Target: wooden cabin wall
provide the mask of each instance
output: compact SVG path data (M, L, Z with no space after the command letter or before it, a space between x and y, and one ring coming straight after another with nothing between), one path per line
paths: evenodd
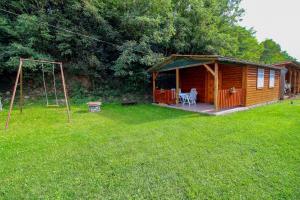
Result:
M218 100L219 108L222 109L230 108L238 106L243 106L244 104L245 95L243 85L243 78L244 66L233 65L225 64L227 65L224 64L220 66L219 75L219 92L218 94L219 98ZM236 89L234 93L231 93L229 89L234 87Z
M229 89L233 87L237 88L235 89L240 89L242 88L243 74L243 69L241 66L227 65L221 65L220 67L220 71L219 78L220 76L219 86L219 90Z
M269 88L269 83L270 69L266 68L265 67L264 76L264 86L262 89L258 89L257 86L257 79L258 67L248 66L247 73L247 78L246 99L246 106L250 106L252 105L264 103L278 100L279 99L280 87L280 70L275 70L275 87L273 88Z
M214 77L210 72L206 71L205 78L206 76L205 85L205 97L203 102L206 103L214 104Z
M204 67L191 67L193 68L180 69L180 87L183 93L184 92L190 92L191 87L192 88L196 88L198 93L198 101L203 102L205 102L205 85L206 71Z
M295 92L297 95L300 91L300 70L297 70L296 86L296 90Z
M212 75L207 71L205 67L194 67L192 68L180 69L180 87L183 92L189 92L191 88L196 88L198 92L198 101L206 103L214 103L214 79ZM241 66L231 65L220 65L219 72L219 90L228 89L234 87L237 89L242 89L243 69Z

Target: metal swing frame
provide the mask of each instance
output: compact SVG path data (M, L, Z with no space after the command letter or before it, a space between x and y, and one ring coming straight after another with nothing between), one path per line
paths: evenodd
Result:
M48 64L52 64L53 66L53 74L54 72L54 66L55 64L60 66L61 77L62 81L63 88L65 101L67 113L67 119L69 123L70 121L70 109L69 105L67 92L64 74L63 70L63 66L62 62L57 62L44 60L40 60L28 59L20 58L18 71L17 74L13 90L12 98L11 98L9 110L5 126L5 129L8 129L14 102L18 85L20 86L20 98L19 105L21 114L23 111L24 98L23 95L23 65L25 61L41 63L42 65L46 63ZM46 89L45 84L46 86L45 81L44 72L43 70L43 76L44 86ZM56 102L58 106L57 96L56 97ZM55 84L55 76L54 78L54 86ZM48 97L47 100L47 105L49 105L48 102ZM56 93L56 87L55 89L55 95Z

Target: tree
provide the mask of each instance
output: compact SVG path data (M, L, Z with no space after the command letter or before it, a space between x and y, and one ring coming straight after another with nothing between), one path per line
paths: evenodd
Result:
M63 1L53 0L30 1L8 0L2 0L0 4L2 9L9 11L7 12L0 11L0 73L10 73L16 69L19 57L30 57L38 59L43 58L64 61L69 76L85 76L94 85L90 90L95 94L105 90L118 94L126 92L143 92L149 82L149 75L146 70L151 66L173 53L196 54L217 54L225 56L232 56L243 59L270 63L292 58L280 49L280 46L272 41L267 41L259 44L252 29L248 29L238 26L237 23L241 18L243 11L240 7L240 0L125 0L67 0ZM33 64L29 64L27 73L34 73L37 67ZM37 79L36 75L31 78Z
M260 60L261 55L264 49L263 45L259 43L255 36L255 31L252 29L247 29L243 27L237 26L235 26L233 32L234 36L236 34L238 47L234 55L234 56L239 58L242 59L251 61L255 62L259 62Z
M265 63L272 64L290 60L296 60L290 56L287 52L281 50L281 46L271 39L266 39L266 40L262 42L264 49L261 56L260 60Z

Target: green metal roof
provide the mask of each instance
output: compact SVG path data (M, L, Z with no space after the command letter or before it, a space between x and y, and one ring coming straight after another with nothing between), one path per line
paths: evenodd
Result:
M196 60L188 59L182 58L184 59L179 59L175 60L168 64L164 65L160 68L159 67L159 71L166 71L173 70L177 68L186 68L192 65L199 65L208 63L206 62Z
M177 68L184 68L200 65L206 64L210 64L214 62L217 62L226 64L227 63L232 64L251 65L261 67L277 69L281 69L280 67L272 65L269 65L242 60L237 59L229 57L227 57L216 55L179 55L175 54L165 59L165 61L148 69L148 71L155 72L167 71L176 69Z

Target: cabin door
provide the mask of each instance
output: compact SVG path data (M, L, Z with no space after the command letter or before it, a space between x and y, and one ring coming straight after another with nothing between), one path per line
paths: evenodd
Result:
M214 103L214 78L212 74L210 72L206 71L206 75L205 84L206 85L205 90L205 103Z

